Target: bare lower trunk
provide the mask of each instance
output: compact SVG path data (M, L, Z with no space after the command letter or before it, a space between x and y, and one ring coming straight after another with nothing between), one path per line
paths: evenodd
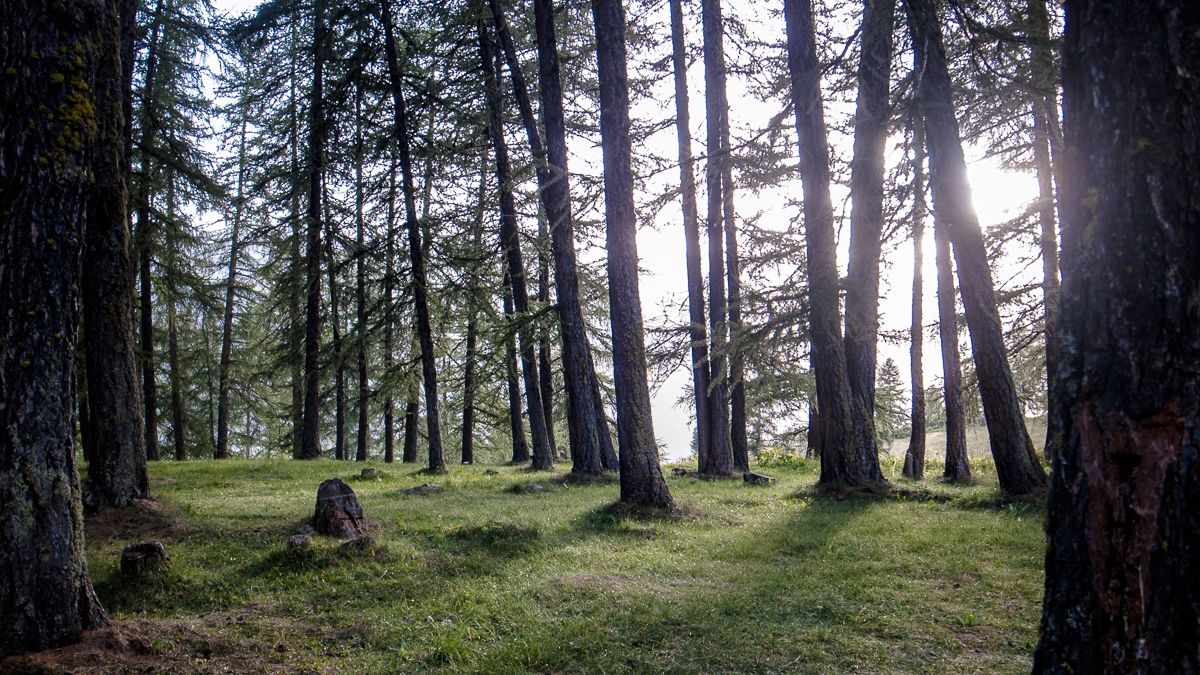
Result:
M945 228L935 216L935 233L938 307L939 313L939 334L943 373L943 395L945 411L945 426L946 440L944 478L956 481L968 481L971 476L966 448L965 421L962 399L961 372L955 292L949 236Z
M175 172L169 168L167 179L167 221L169 230L168 235L167 285L166 292L168 308L168 357L173 446L176 461L186 460L188 455L185 439L185 415L182 396L182 380L177 319L177 288L176 277L178 273L178 234L174 231L177 227L175 220Z
M530 462L530 454L525 435L521 403L521 395L517 359L516 336L510 332L505 339L505 365L510 427L510 433L512 440L512 454L511 463L516 464L524 464ZM502 264L504 268L503 309L506 320L512 321L514 314L514 306L511 287L506 266Z
M384 353L384 373L391 378L394 366L395 321L393 304L395 280L395 200L396 196L395 181L396 166L393 161L388 178L387 231L384 291L384 310L385 314L383 347ZM395 461L395 425L394 412L395 404L391 386L385 388L384 407L384 461L389 464Z
M225 300L222 318L222 335L218 382L217 438L214 455L215 460L230 457L229 442L230 372L232 361L234 306L240 248L240 231L244 205L244 186L246 175L246 130L248 113L247 104L243 99L240 123L238 160L238 174L234 207L234 216L231 228L230 256L225 286Z
M368 333L366 303L366 277L365 264L366 253L363 206L364 201L362 168L364 161L362 131L362 87L361 82L356 86L355 105L355 173L356 261L356 346L358 389L358 426L356 436L356 461L366 461L369 436L369 413L370 388L367 365Z
M345 426L346 382L343 345L341 329L342 324L340 308L340 290L337 280L338 263L334 256L334 246L335 242L330 217L327 209L325 227L325 249L327 260L326 264L329 289L329 305L331 329L331 365L334 370L335 391L334 422L334 458L338 460L348 460Z
M912 125L913 139L913 197L912 228L913 250L912 321L910 329L910 372L912 399L911 404L911 427L909 444L906 451L903 469L904 476L918 480L923 479L926 449L926 428L925 389L923 373L923 348L924 336L923 313L923 244L926 214L924 165L925 157L923 125L918 121Z

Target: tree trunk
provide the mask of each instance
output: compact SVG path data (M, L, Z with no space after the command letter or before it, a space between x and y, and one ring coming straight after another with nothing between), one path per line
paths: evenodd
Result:
M786 0L784 11L787 28L788 61L797 131L800 142L800 164L803 187L812 349L811 358L820 405L821 471L820 482L859 485L874 483L882 479L855 446L855 423L857 418L849 389L839 310L838 277L828 158L828 146L820 85L821 69L816 57L811 0Z
M289 331L288 340L292 399L289 414L293 426L291 442L292 456L297 458L301 455L303 432L304 382L303 366L305 354L303 341L301 337L304 333L300 309L302 292L304 285L304 261L301 249L301 217L299 201L301 169L299 159L299 107L297 98L298 76L295 52L299 49L297 30L292 28L292 57L289 70L289 113L290 179L289 220L290 228L289 251L291 260L288 287Z
M943 372L943 394L945 413L946 452L945 456L944 477L952 481L967 482L971 477L966 447L965 419L962 401L961 372L955 292L949 235L945 226L935 213L934 221L936 254L937 296L939 315L939 333Z
M539 381L535 342L532 335L524 268L520 244L515 203L512 191L510 164L503 129L503 102L497 82L501 69L501 61L494 55L492 44L484 26L480 24L480 49L485 76L490 117L489 130L494 151L500 208L500 240L507 264L506 272L509 280L516 314L510 328L515 328L518 336L533 455L532 469L537 470L550 470L553 466L553 451L549 444Z
M543 325L538 325L537 330L539 380L546 434L552 455L556 460L560 457L556 439L554 413L554 381L550 342ZM550 245L547 218L539 202L537 248L538 272L537 299L540 307L548 307L550 303L549 282L549 262L546 249Z
M325 127L323 80L324 55L326 34L325 17L325 0L314 0L313 73L310 103L309 155L308 159L309 199L307 215L306 287L306 308L304 354L304 393L301 447L297 459L314 459L321 456L319 425L320 380L319 359L320 335L320 273L322 214L321 201L323 188Z
M711 437L708 456L700 457L699 472L710 475L728 475L732 473L733 464L729 430L727 311L725 291L725 270L722 185L729 152L722 141L722 130L727 125L726 78L723 48L723 24L719 0L702 0L702 30L705 84L706 140L707 157L705 174L707 199L707 221L709 276L708 290L710 334L709 367L710 371L708 396Z
M478 323L478 309L477 305L481 289L478 270L480 259L484 258L482 244L484 213L486 204L488 152L486 143L480 143L480 180L472 233L472 254L467 273L467 309L468 315L466 335L466 353L464 357L463 408L462 426L461 459L462 464L474 464L475 396L477 387L476 374ZM479 26L482 33L482 19Z
M134 499L149 497L141 393L137 382L132 311L135 276L131 261L127 211L128 156L126 151L129 117L121 113L98 117L94 162L83 248L82 314L86 330L85 352L90 425L81 434L93 460L84 490L86 506L91 510L128 504ZM121 24L132 10L127 3L118 3L114 11L114 28L91 38L101 40L95 87L96 110L124 110L127 84L121 54L127 50Z
M674 506L661 472L653 426L646 363L639 286L630 130L628 85L626 70L625 17L621 0L592 0L592 7L596 41L599 86L601 142L603 158L610 312L616 390L621 499L623 503L666 508Z
M1200 52L1200 17L1193 3L1176 0L1131 4L1072 1L1066 4L1063 75L1065 181L1062 185L1063 282L1056 345L1060 363L1057 384L1061 394L1050 413L1059 418L1065 439L1056 456L1048 506L1045 605L1033 672L1200 673L1200 586L1195 580L1197 543L1200 539L1200 438L1195 430L1200 413L1200 340L1200 267L1195 262L1200 243L1200 137L1200 87L1195 76L1196 55Z
M390 84L394 107L394 125L402 176L402 192L404 197L410 253L418 334L421 350L422 373L425 392L428 435L428 469L432 472L445 471L444 458L440 432L435 356L425 266L425 253L422 243L422 234L416 211L414 186L402 78L395 45L391 5L391 0L380 0L381 17L384 28L384 41Z
M992 452L1001 488L1012 494L1029 494L1045 485L1046 478L1026 429L1008 360L992 280L981 230L970 196L970 189L952 97L935 0L907 0L908 15L916 56L916 71L922 74L918 88L918 101L925 121L934 205L940 221L947 229L953 247Z
M417 459L417 450L419 431L419 392L415 383L408 389L404 417L404 436L402 450L402 463L415 463Z
M488 0L508 64L514 93L534 159L541 199L549 224L552 243L558 311L563 342L562 365L568 400L568 427L572 458L572 473L592 473L617 469L617 457L614 451L579 296L573 217L571 211L566 137L552 0L534 0L542 118L547 135L544 148L533 113L527 88L498 0Z
M740 268L737 240L736 217L733 200L732 161L726 160L723 172L723 208L725 237L726 269L728 289L729 363L730 426L730 440L733 465L737 471L749 471L749 449L747 435L744 356L741 343L744 338L742 334ZM722 132L722 141L726 148L730 147L727 113Z
M342 324L340 306L340 288L337 282L337 271L339 266L335 257L334 248L336 244L332 226L332 220L326 199L325 221L324 225L326 263L330 298L329 303L331 330L331 365L334 370L335 391L334 424L334 459L339 460L348 460L345 426L346 388L345 357L341 330ZM324 182L322 190L324 196Z
M702 465L711 452L711 410L708 404L709 379L707 334L704 301L704 284L701 260L696 187L692 157L686 50L683 21L682 0L669 0L673 48L672 53L676 111L676 124L680 172L688 295L690 343L693 392L697 425L697 453Z
M231 232L230 257L225 290L225 300L222 322L222 337L219 370L217 429L217 439L214 459L224 459L230 457L229 440L230 372L232 357L234 306L237 281L237 267L240 250L240 231L244 208L244 187L246 176L246 131L248 112L248 103L244 97L241 108L238 159L238 174L234 207L234 215Z
M903 476L917 480L923 479L926 447L926 428L925 389L923 373L923 345L924 335L923 312L923 243L927 210L925 199L925 151L923 125L918 121L912 123L913 143L913 195L912 228L913 250L912 321L910 331L910 373L912 397L910 438L903 466Z
M175 196L175 171L168 167L167 176L167 231L168 247L166 295L168 315L168 357L173 446L175 461L185 461L188 455L185 440L185 416L182 397L182 376L180 360L177 318L177 308L178 292L177 288L178 264L178 227L176 223Z
M364 198L362 168L364 161L362 130L362 82L357 82L355 92L355 205L356 227L356 318L358 389L358 427L356 437L356 461L366 461L369 436L369 426L368 411L370 396L367 361L368 328L367 324L365 266L366 252L363 207Z
M513 333L508 332L505 339L505 364L510 426L510 432L512 439L512 464L524 464L530 462L530 454L526 439L522 417L520 383L518 377L516 338ZM510 281L506 265L502 262L503 276L503 310L506 321L512 322L514 314L514 306Z
M113 2L84 2L73 6L72 21L63 21L60 7L44 3L15 1L0 6L0 41L7 54L75 54L75 59L22 59L22 67L0 79L0 89L6 108L5 132L0 139L0 242L0 358L0 480L0 509L7 523L0 530L0 625L6 627L0 639L0 656L55 647L78 640L81 632L107 624L89 580L74 445L75 367L82 244L96 160L114 161L120 150L120 119L94 119L93 113L119 111L119 107L98 105L99 84L119 78L118 19ZM41 110L82 110L83 117L43 114ZM114 140L117 152L97 147ZM55 74L79 86L62 86ZM13 118L30 123L7 124ZM129 432L140 438L140 428Z
M387 232L384 292L384 310L385 314L383 347L384 353L384 371L387 378L392 376L394 365L394 342L395 325L393 304L394 300L395 270L395 205L396 191L395 180L396 166L393 160L388 174L387 221ZM384 410L384 460L387 464L395 461L395 428L393 391L391 386L385 386L383 406Z
M883 221L884 153L890 113L888 102L895 2L891 0L864 0L860 61L858 71L858 94L854 127L854 145L851 166L851 226L845 308L845 346L848 379L853 408L857 419L855 447L863 455L862 462L882 480L878 464L878 449L874 419L875 385L879 320L879 284Z

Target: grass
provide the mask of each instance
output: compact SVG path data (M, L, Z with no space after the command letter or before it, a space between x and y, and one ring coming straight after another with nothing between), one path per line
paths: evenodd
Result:
M610 508L619 491L615 484L565 485L561 475L529 474L517 468L453 467L447 476L430 477L409 466L376 464L380 478L350 481L375 529L378 546L369 552L346 552L337 541L316 537L310 550L288 551L285 540L312 515L317 483L328 477L356 478L363 463L228 460L152 464L152 489L162 508L89 523L89 561L97 592L124 636L99 651L104 671L153 665L170 671L275 670L310 672L755 672L988 673L1027 672L1039 617L1043 545L1041 506L1001 500L986 470L974 486L897 482L906 494L871 497L824 494L814 489L817 465L802 461L757 468L781 479L769 487L672 477L667 479L676 501L688 507L679 517L636 519ZM144 577L123 576L116 563L123 545L148 538L162 538L172 558L166 569ZM440 493L404 496L401 490L429 481L446 485ZM547 486L543 493L516 489L534 482Z

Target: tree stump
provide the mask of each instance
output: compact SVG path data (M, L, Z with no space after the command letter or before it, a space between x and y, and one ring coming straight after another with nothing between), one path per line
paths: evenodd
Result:
M342 538L355 538L361 536L364 532L365 521L362 509L352 488L340 479L334 478L324 481L318 488L315 512L313 519L313 525L316 532L324 535Z
M161 541L156 540L127 546L122 550L120 568L123 573L132 574L138 574L157 567L170 559Z
M743 472L743 478L746 483L753 485L768 485L777 481L776 479L768 476L752 472Z

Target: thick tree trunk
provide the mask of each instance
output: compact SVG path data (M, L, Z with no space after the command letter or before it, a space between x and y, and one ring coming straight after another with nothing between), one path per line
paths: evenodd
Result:
M82 247L95 160L120 155L120 120L94 119L94 112L120 111L118 106L99 107L98 84L119 78L118 19L113 1L72 4L72 21L62 21L63 7L45 3L15 1L0 6L0 39L6 63L13 55L73 53L74 59L19 59L22 66L0 80L6 114L0 146L0 254L0 350L0 508L6 522L0 535L0 656L28 650L41 650L77 641L82 631L102 626L107 622L90 583L85 553L79 477L74 463L75 365ZM116 133L116 153L97 148L113 139L97 132L97 126ZM82 117L43 114L43 110L82 110ZM55 75L77 85L64 87Z
M912 321L910 329L910 372L912 399L911 404L911 431L903 467L903 476L917 480L923 479L926 449L926 419L923 362L924 327L923 320L923 243L927 211L925 199L925 150L923 124L917 121L912 124L913 142L913 195L912 228L913 250Z
M687 73L687 59L683 20L682 0L669 0L672 36L672 58L675 90L676 124L681 182L681 192L688 295L690 346L693 390L697 428L697 453L702 465L711 452L711 410L708 404L709 379L707 334L704 299L704 285L701 259L696 186L693 163Z
M845 348L849 386L856 417L854 446L863 455L862 462L882 479L878 464L878 450L874 417L875 385L879 320L879 285L883 222L884 154L890 111L888 103L895 0L864 0L860 61L858 71L858 94L854 127L854 145L851 166L851 226L845 308Z
M728 475L732 473L733 465L729 428L727 308L725 290L724 228L722 188L729 150L722 142L722 131L727 123L726 78L723 45L723 24L719 0L702 0L702 27L705 93L707 159L705 172L707 201L707 228L709 275L708 295L710 332L708 401L711 436L708 455L700 457L699 472L711 475Z
M445 465L441 437L434 342L428 300L428 289L421 229L416 210L414 185L401 72L396 49L391 4L391 0L380 0L381 17L384 28L384 42L391 94L393 98L395 134L399 156L408 233L418 334L421 352L422 374L425 393L428 452L428 469L432 472L445 471Z
M992 452L1002 490L1014 494L1026 494L1045 486L1046 477L1027 432L1009 364L988 261L979 222L971 201L965 162L953 102L935 0L907 0L908 18L916 55L916 71L921 73L918 89L918 99L925 122L934 206L939 220L947 229L953 247Z
M592 7L596 41L599 86L601 142L603 158L610 312L616 390L621 502L669 509L673 502L661 473L653 427L646 363L639 286L630 130L628 84L626 71L625 18L621 0L592 0Z
M362 167L364 163L362 128L362 83L358 82L355 91L355 173L356 261L356 343L358 387L358 425L356 437L356 461L366 461L369 436L369 421L368 417L370 396L367 362L368 333L366 303L366 280L365 263L366 253L363 205L364 201Z
M517 331L533 455L532 466L533 470L550 470L553 466L553 451L549 444L542 402L535 342L531 331L527 289L519 236L516 210L511 181L511 170L503 127L503 102L497 81L501 71L501 62L494 53L492 41L481 23L479 29L481 55L485 76L490 117L489 131L495 155L495 164L500 206L500 241L507 265L506 269L516 312L515 323L509 326Z
M584 321L579 291L567 155L565 118L563 108L552 0L534 0L535 28L537 38L542 119L546 132L545 147L538 131L526 84L498 0L488 0L509 67L515 97L535 163L540 195L551 233L558 312L563 342L562 365L568 400L568 428L573 472L588 473L617 469L617 462Z
M1050 414L1059 417L1065 440L1056 456L1048 506L1045 605L1033 673L1200 673L1200 587L1195 578L1200 526L1200 438L1196 432L1200 411L1200 340L1200 268L1195 260L1200 241L1200 133L1200 85L1195 76L1196 56L1200 51L1200 17L1193 3L1175 0L1141 3L1107 3L1073 0L1066 4L1063 74L1065 181L1062 185L1063 281L1056 346L1062 364L1057 374L1060 396Z
M322 215L321 201L323 188L325 127L323 77L326 32L325 19L325 0L314 0L314 30L312 46L313 62L313 75L310 98L309 154L308 159L309 199L306 222L307 226L306 272L305 277L306 301L304 353L304 393L301 446L297 459L313 459L321 456L319 424L320 380L319 357L321 323L320 310L320 274Z
M84 231L82 302L89 411L89 424L81 434L93 460L84 489L86 506L92 510L128 504L134 499L148 497L142 401L135 355L132 309L135 276L130 256L130 241L127 218L128 140L128 115L120 113L98 117L91 194L87 202L87 226ZM120 55L127 50L121 22L129 19L130 6L122 1L113 10L115 27L91 38L98 41L101 54L94 90L97 110L125 110L127 79Z
M219 369L217 426L217 438L214 455L215 460L230 457L229 441L230 373L232 357L234 306L237 283L238 260L240 253L240 231L244 208L244 188L247 167L246 154L246 131L248 112L248 105L244 98L241 111L238 158L238 174L234 206L234 216L231 228L230 257L225 288L225 300L222 318L222 336Z
M177 309L178 293L177 285L178 265L178 226L175 221L176 217L175 196L175 175L173 169L167 169L167 227L168 249L166 295L168 315L168 358L173 448L175 461L185 461L188 455L185 439L185 415L182 396L182 378L177 319Z
M816 57L811 0L786 0L784 10L787 29L788 61L800 149L800 167L803 186L812 348L811 358L820 405L821 471L820 482L861 485L879 482L878 468L865 462L865 455L855 447L855 408L850 394L840 321L836 250L828 159L828 146L820 84L821 69Z
M966 447L965 418L963 409L956 300L949 235L939 218L935 215L935 231L937 290L937 298L939 314L939 335L943 373L943 390L946 443L944 477L950 480L964 482L969 481L971 477Z

